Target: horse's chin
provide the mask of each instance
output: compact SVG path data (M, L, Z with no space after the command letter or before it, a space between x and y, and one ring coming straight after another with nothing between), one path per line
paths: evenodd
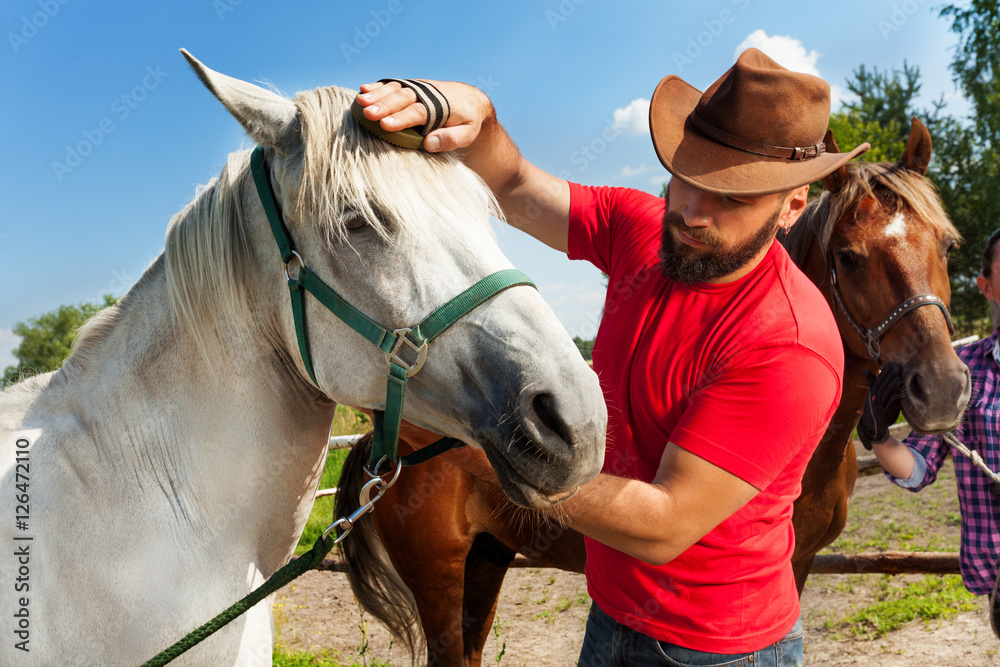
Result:
M486 444L483 448L505 495L516 505L529 509L542 509L551 507L567 500L575 495L579 489L579 484L567 489L558 489L546 488L540 480L533 480L528 478L512 466L496 447Z
M953 431L961 424L964 414L964 410L960 413L958 417L952 420L932 419L929 415L923 414L904 405L902 409L902 413L912 430L922 435L936 436L945 434Z

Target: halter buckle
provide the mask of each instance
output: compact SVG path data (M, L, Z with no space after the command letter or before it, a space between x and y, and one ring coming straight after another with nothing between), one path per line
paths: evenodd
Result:
M421 369L426 359L428 344L426 340L419 346L410 339L408 335L413 329L405 326L404 328L397 329L392 332L395 337L395 343L390 351L386 353L387 359L387 363L394 363L403 368L407 371L407 377L411 377ZM416 359L412 362L405 359L401 356L401 351L404 346L408 348L417 355Z

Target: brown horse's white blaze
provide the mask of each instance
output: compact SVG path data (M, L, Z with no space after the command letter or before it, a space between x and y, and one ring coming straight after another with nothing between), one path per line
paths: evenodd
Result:
M914 118L906 149L897 164L860 164L843 167L823 180L828 193L803 216L787 243L795 261L823 291L836 317L845 348L845 377L840 406L807 469L793 519L797 541L793 562L800 593L816 553L837 538L846 523L848 502L858 472L850 435L860 416L868 390L863 371L878 372L879 366L894 360L903 366L905 375L904 415L915 430L927 433L948 432L958 424L971 393L970 373L951 347L949 323L941 307L926 304L907 313L879 337L877 359L872 356L865 341L850 324L851 317L863 328L874 330L914 295L933 294L947 307L951 296L946 259L960 237L946 215L930 183L924 177L930 160L931 139L924 125ZM830 269L835 271L844 306L835 303ZM826 144L837 150L831 134Z

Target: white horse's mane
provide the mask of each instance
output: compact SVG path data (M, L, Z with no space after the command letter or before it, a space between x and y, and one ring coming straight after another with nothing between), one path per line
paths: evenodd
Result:
M309 220L320 227L327 251L348 242L346 222L353 216L361 216L386 242L393 243L393 230L406 229L431 214L489 225L489 214L502 218L498 204L482 180L451 154L435 154L395 148L362 129L349 110L355 92L334 86L299 93L295 98L301 129L301 153L286 161L274 185L276 192L284 182L300 183L293 205L288 207L287 185L283 195L285 220ZM231 339L247 332L233 331L233 323L249 322L247 288L263 262L280 261L276 245L273 257L254 258L248 222L252 215L262 216L249 166L250 149L231 153L220 174L197 192L193 200L171 220L167 233L164 260L171 307L175 320L191 330L204 348L219 335ZM76 346L78 355L85 357L87 346L97 345L114 325L114 309L81 330ZM269 161L276 159L269 149Z

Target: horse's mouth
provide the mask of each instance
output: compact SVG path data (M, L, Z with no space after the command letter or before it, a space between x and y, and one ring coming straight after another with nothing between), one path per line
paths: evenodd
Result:
M909 409L904 405L902 409L902 414L913 431L922 435L937 436L952 432L961 424L965 411L964 409L960 411L957 417L949 416L949 421L939 420L930 420L926 414L920 414L920 412Z
M901 403L901 409L902 413L913 430L923 435L942 435L956 429L962 422L970 400L972 392L971 376L966 369L965 383L961 393L955 398L951 400L943 399L937 401L930 406L920 401L914 401L908 392L904 392Z
M492 442L480 440L480 445L486 454L504 493L515 504L528 509L543 509L563 502L576 495L579 490L579 484L567 490L545 488L543 481L530 479L513 465ZM544 479L544 468L541 468L539 477ZM539 466L545 466L543 462L539 461Z

